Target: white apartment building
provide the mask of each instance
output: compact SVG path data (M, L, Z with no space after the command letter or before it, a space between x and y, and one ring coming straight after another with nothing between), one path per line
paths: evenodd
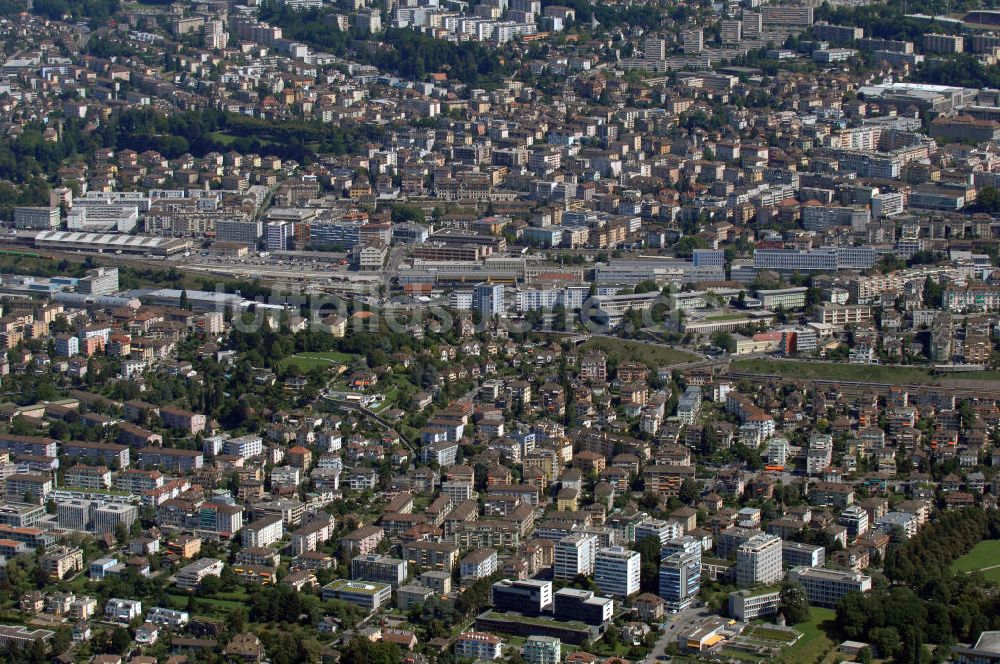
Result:
M639 553L620 546L602 548L596 553L594 572L594 579L600 589L605 593L618 597L626 598L638 592L640 584L640 557Z
M820 307L818 314L819 322L824 324L842 326L867 322L872 318L871 308L863 305L835 305L831 304Z
M148 622L173 628L177 628L184 627L190 620L190 615L185 611L175 610L162 607L152 607L148 612L145 619Z
M832 461L833 443L832 436L824 434L814 434L810 439L807 455L807 474L812 475L816 475L820 474L831 465Z
M187 590L193 590L198 587L202 579L208 576L220 576L224 568L224 564L221 560L213 558L203 558L186 566L177 572L175 576L177 587Z
M263 440L261 436L255 435L246 435L227 439L223 441L222 450L224 454L229 455L238 456L246 460L263 454Z
M116 598L112 598L107 601L105 609L105 616L112 621L122 622L126 623L142 615L142 601Z
M872 197L871 203L872 207L872 216L875 218L882 218L891 217L903 213L904 209L904 205L903 194L896 192L887 192L878 194Z
M782 563L782 541L779 537L768 534L760 534L751 538L737 548L737 562L736 569L738 586L745 588L757 585L765 585L779 582L783 578Z
M684 529L682 524L677 521L670 521L648 518L635 526L635 541L640 542L648 537L654 537L660 540L661 546L666 545L670 540L684 536Z
M575 533L565 537L556 543L554 553L554 579L571 579L581 574L588 576L593 575L597 548L597 536L591 534Z
M496 550L489 548L480 548L470 553L460 561L460 577L463 579L479 579L489 577L497 571L498 567L498 556Z
M270 515L261 518L245 526L242 532L242 543L244 547L256 547L263 548L281 540L283 533L283 524L281 515Z
M474 660L494 660L502 657L503 641L497 636L489 633L479 632L465 632L460 635L455 643L455 652L457 656Z
M876 519L875 526L876 530L883 533L890 534L899 533L899 536L904 539L909 539L916 535L919 527L919 522L917 516L906 512L890 512Z

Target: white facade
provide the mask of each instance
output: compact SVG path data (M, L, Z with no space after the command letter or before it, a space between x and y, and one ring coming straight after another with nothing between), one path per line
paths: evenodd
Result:
M782 561L782 541L779 537L768 534L761 534L753 537L737 549L737 585L744 588L756 585L765 585L779 582L783 578Z
M594 578L597 584L603 592L619 597L627 597L639 591L640 579L640 553L619 546L602 548L598 551L595 560Z
M112 598L108 600L105 609L105 616L111 620L121 622L129 622L142 614L142 603L139 601L126 599Z
M596 535L577 533L565 537L556 544L554 552L554 579L572 579L580 574L588 576L593 575L597 546L597 539Z

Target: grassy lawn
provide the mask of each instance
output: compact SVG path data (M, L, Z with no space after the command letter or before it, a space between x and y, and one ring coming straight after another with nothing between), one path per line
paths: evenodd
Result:
M915 367L868 365L856 365L815 361L790 361L759 359L735 360L731 363L731 371L738 372L769 374L806 379L819 379L897 383L931 383L932 377L927 370Z
M934 376L928 368L894 365L857 365L820 361L789 361L770 359L738 359L731 362L731 371L736 372L776 375L793 378L875 382L894 384L907 383L917 384L928 383L939 383L944 380L987 381L1000 380L1000 372L990 371L939 374Z
M720 650L721 654L741 661L752 662L760 662L764 659L758 656L733 648L724 647Z
M210 598L195 597L195 606L198 614L218 617L228 615L235 609L242 606L246 607L246 600L230 600ZM188 595L172 594L168 595L175 609L186 609L188 602Z
M709 321L722 321L737 320L747 318L747 316L743 314L718 314L714 315L707 316L702 320Z
M828 637L827 632L832 628L835 617L835 611L831 609L812 607L810 613L810 621L796 626L796 629L803 633L803 637L794 645L782 652L781 656L776 660L782 664L800 664L804 662L814 662L822 655L828 652L836 644Z
M757 639L775 641L786 643L790 643L795 640L795 636L787 631L760 626L751 628L746 635Z
M581 345L580 351L599 350L607 353L610 358L618 362L627 361L639 361L655 367L696 361L702 358L692 354L669 348L641 342L603 338L592 338Z
M400 390L398 387L391 387L383 393L385 400L373 407L373 411L380 411L397 405L397 401L399 396Z
M326 352L313 352L299 353L283 359L280 363L284 366L294 365L301 371L306 372L318 367L329 367L336 364L345 364L355 357L353 355L334 351Z
M986 570L980 572L984 579L996 583L1000 583L1000 567Z
M954 379L967 380L981 380L1000 381L1000 371L992 370L986 370L988 371L966 372L960 372L952 374L945 374L946 377Z
M953 562L951 566L952 570L958 572L969 572L995 566L1000 564L1000 540L985 540L977 544L970 551ZM1000 567L992 570L987 570L984 574L1000 572Z
M208 137L224 145L229 145L236 141L238 137L219 131L215 132L209 132ZM274 142L273 140L266 138L257 138L261 144L270 144Z

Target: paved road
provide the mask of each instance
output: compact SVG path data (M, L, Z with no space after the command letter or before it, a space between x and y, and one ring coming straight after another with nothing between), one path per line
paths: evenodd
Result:
M639 664L654 664L666 656L666 650L669 644L677 641L678 635L712 614L706 607L686 609L675 614L667 614L664 618L662 623L665 627L650 653L645 659L641 660Z

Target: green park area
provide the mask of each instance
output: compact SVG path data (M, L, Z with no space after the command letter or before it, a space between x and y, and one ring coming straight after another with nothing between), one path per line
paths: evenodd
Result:
M988 580L1000 582L1000 540L985 540L977 544L970 551L953 562L951 566L952 571L968 573L978 571Z
M335 365L346 364L354 358L352 355L335 351L327 351L323 352L308 352L300 353L284 358L281 362L282 366L294 366L302 372L308 372L316 368L327 368Z
M796 625L795 629L804 634L795 644L783 651L776 661L780 664L800 664L804 662L816 662L827 655L836 644L828 635L833 629L836 616L835 610L816 607L810 607L810 618L807 622Z
M580 348L581 352L601 350L606 353L611 360L617 363L625 361L636 361L643 362L652 367L667 366L695 361L702 359L693 354L659 345L634 341L597 337L584 342Z
M780 629L763 625L751 626L743 635L766 641L773 641L788 644L796 642L798 637L790 630L786 629Z
M725 321L740 320L748 317L743 314L738 314L732 313L730 314L719 314L706 316L703 320L708 321L718 322Z
M217 131L215 132L211 132L207 134L209 138L222 144L228 146L237 141L240 137L221 131ZM274 141L267 138L256 138L260 143L265 145L274 143Z

